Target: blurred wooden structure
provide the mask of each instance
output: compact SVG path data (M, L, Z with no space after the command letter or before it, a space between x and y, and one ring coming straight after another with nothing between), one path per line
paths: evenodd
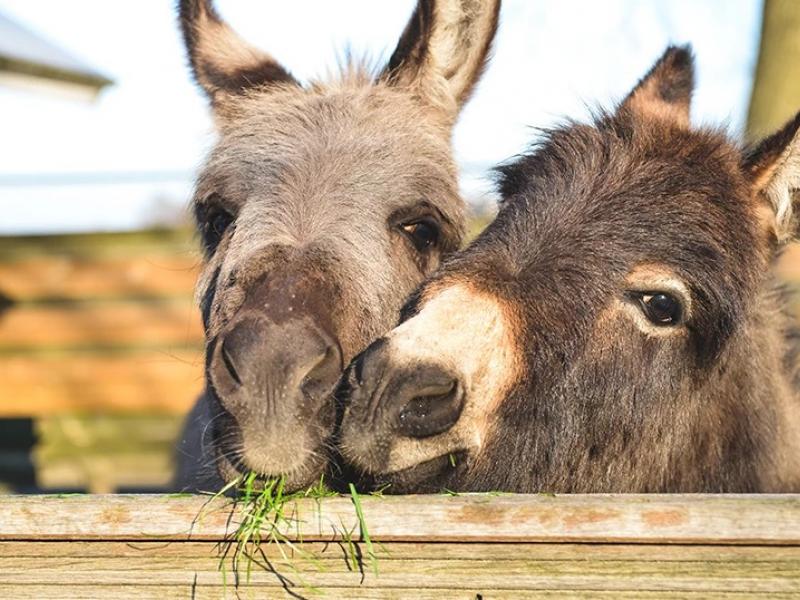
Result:
M192 299L198 258L189 232L155 232L0 238L0 297L4 298L0 316L0 370L3 374L3 385L0 389L0 416L48 416L92 412L185 413L202 387L202 335L199 313Z
M33 419L38 439L33 454L38 489L87 489L98 492L130 487L152 489L168 484L174 443L183 417L202 388L203 341L199 313L192 298L198 260L195 240L189 230L55 236L0 237L0 374L0 418ZM0 449L0 471L24 480L32 447Z
M0 596L8 598L127 598L163 600L175 598L326 598L515 599L541 597L600 598L796 598L800 588L800 496L608 495L481 495L361 497L365 522L375 546L377 575L370 565L350 497L298 501L284 508L293 519L282 531L304 554L264 541L249 567L244 557L235 576L230 561L236 549L230 547L240 511L225 500L210 501L205 497L138 496L0 497ZM360 568L348 567L345 531L352 531Z

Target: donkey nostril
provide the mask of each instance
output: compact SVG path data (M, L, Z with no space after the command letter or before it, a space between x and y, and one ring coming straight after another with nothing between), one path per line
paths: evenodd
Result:
M413 390L413 397L403 406L398 416L398 428L401 434L416 438L422 438L432 436L443 432L451 428L459 419L463 406L463 394L457 380L452 380L445 383L428 384Z
M340 349L338 343L331 341L325 348L324 352L319 359L304 377L301 386L304 393L312 397L320 397L330 392L339 379L343 368L342 361L342 354Z
M363 353L357 357L353 364L353 368L351 371L354 377L353 383L357 385L363 385L364 381L364 358L365 354Z
M258 357L263 343L264 329L261 323L256 319L246 318L237 322L223 337L220 346L218 358L230 378L237 386L242 386L245 382L251 386L256 374L253 360Z
M234 365L234 361L230 353L230 350L227 346L226 341L223 341L221 349L221 356L224 364L230 375L236 383L240 386L242 385L242 380Z

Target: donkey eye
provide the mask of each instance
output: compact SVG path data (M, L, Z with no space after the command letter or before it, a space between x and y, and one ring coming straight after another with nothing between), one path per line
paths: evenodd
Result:
M668 326L680 323L683 313L683 309L680 301L670 294L662 292L647 292L637 294L640 307L647 318L654 324L658 326Z
M418 252L424 252L437 244L439 236L439 232L438 228L433 222L426 220L421 220L401 225L401 229L414 245Z
M216 206L211 206L207 211L201 224L202 234L204 244L208 252L212 253L215 251L228 227L233 223L234 219L233 215L222 207Z
M209 221L209 233L218 237L222 236L234 219L231 214L224 210L218 208L212 215Z

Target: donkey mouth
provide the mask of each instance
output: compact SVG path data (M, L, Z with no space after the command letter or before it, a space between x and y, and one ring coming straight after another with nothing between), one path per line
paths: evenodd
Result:
M319 477L326 465L325 459L316 453L310 455L303 461L294 467L283 472L266 472L249 466L242 457L224 452L218 448L217 453L217 469L225 484L235 481L244 484L245 479L255 476L251 480L256 490L270 482L283 479L285 489L289 492L304 489L319 481Z
M298 425L290 422L296 420L287 415L271 415L270 419L262 422L240 421L226 406L225 396L219 393L209 380L209 398L212 402L212 422L210 439L218 473L226 484L236 480L241 482L255 474L254 483L258 486L270 481L283 479L286 491L294 491L308 487L318 482L320 477L327 470L328 456L324 445L334 427L335 407L332 398L326 402L312 402L302 419L304 424ZM303 393L296 403L305 409L306 398Z
M376 488L387 487L387 492L396 494L411 493L439 493L447 489L448 482L467 467L468 451L454 451L436 457L406 468L392 472L373 475Z

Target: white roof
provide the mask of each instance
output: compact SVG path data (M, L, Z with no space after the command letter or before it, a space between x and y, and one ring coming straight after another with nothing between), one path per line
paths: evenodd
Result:
M109 78L58 46L40 37L18 23L0 14L0 72L9 72L28 76L67 82L90 87L98 91L103 87L112 83Z

